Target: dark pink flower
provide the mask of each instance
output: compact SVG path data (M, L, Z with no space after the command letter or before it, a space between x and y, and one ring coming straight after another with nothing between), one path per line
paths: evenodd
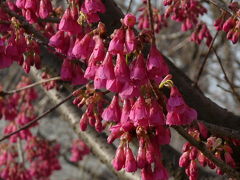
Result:
M72 51L73 55L77 58L85 59L89 58L93 50L94 46L94 42L92 36L88 33L80 40L75 42L75 44Z
M118 100L118 96L114 96L112 100L110 105L104 110L102 114L102 118L107 121L119 122L121 117L121 111Z
M110 144L116 139L120 137L124 132L123 132L120 124L116 124L118 125L115 125L110 128L110 132L111 132L108 137L107 140L108 143Z
M124 56L120 54L117 55L116 65L114 69L115 75L116 78L120 81L124 82L128 82L130 77L130 73L128 65L127 66L126 61L125 56Z
M124 151L124 147L123 146L119 146L117 149L115 157L112 162L113 167L118 171L122 169L124 167L126 156Z
M107 80L106 85L106 89L113 92L118 93L120 92L123 86L123 83L121 82L117 79L109 79L111 80Z
M130 119L134 122L134 126L141 126L145 127L148 126L148 119L149 117L147 103L146 105L145 100L141 95L134 104L131 110L129 115Z
M16 0L16 6L21 9L24 8L25 8L25 6L26 0Z
M137 164L138 168L143 168L145 167L147 163L146 159L146 155L145 140L142 138L140 138L139 141L139 147L137 157Z
M104 73L104 77L109 80L111 80L115 79L114 67L113 62L112 55L109 53L107 53L102 64Z
M82 27L77 23L77 19L74 19L72 16L70 8L67 8L65 11L65 12L59 24L59 30L66 31L64 32L69 32L75 34L81 34L82 32Z
M106 84L107 80L104 74L104 68L102 65L100 66L96 69L95 77L94 78L94 88L97 89L106 88Z
M123 54L124 49L125 35L125 31L122 29L118 29L116 30L115 30L112 36L112 40L110 41L108 50L110 53L115 55L119 53L122 54Z
M95 76L96 72L98 68L97 64L96 66L95 63L89 63L87 69L85 70L84 77L87 79L92 79L93 80Z
M129 27L133 27L136 23L136 17L132 14L129 14L125 15L125 16L123 20L124 25Z
M120 88L118 92L120 92L119 94L121 98L126 99L136 97L140 95L140 91L139 87L135 85L131 82L130 81L125 83L124 84L121 89Z
M98 60L98 62L103 60L105 56L105 50L104 46L103 41L99 35L95 36L93 38L95 42L95 45L92 53L89 59L89 61L93 62L97 62Z
M153 180L153 174L152 170L151 165L148 165L144 167L141 171L141 176L142 180Z
M169 128L167 127L162 126L158 126L157 128L156 126L156 139L158 144L161 145L169 144L171 139L171 132Z
M125 152L126 156L125 165L125 170L128 172L135 172L137 169L137 163L134 157L132 150L128 147L127 146Z
M134 52L135 49L136 51L136 37L133 29L128 28L126 31L125 40L125 46L128 53Z
M160 52L158 50L155 45L151 45L153 46L151 47L147 62L147 68L150 74L151 79L152 78L166 76L168 74L169 70L164 58Z
M49 15L52 11L52 6L51 1L47 0L42 0L40 1L39 10L39 17L43 19L44 19L49 16Z
M107 10L106 9L104 5L101 0L85 0L84 3L86 10L88 13L99 13L97 12L103 13Z
M167 106L168 113L167 116L166 124L171 125L181 125L188 124L192 123L192 121L197 119L197 112L193 109L191 108L187 105L185 103L182 96L176 87L172 87L171 90L170 98L168 99Z
M162 164L158 165L156 165L154 169L154 176L153 174L154 178L152 179L157 180L168 180L169 178L168 172L167 171L165 167L164 168Z
M152 100L151 105L150 103L149 114L149 125L152 126L157 126L164 125L165 123L164 115L162 109L162 108L158 103L156 100Z
M141 54L139 54L136 59L136 60L133 61L131 65L130 78L132 80L138 85L142 85L146 83L147 79L147 72L145 64L143 55Z
M133 127L133 122L130 120L129 115L131 109L131 105L129 100L125 99L127 100L124 100L123 105L121 117L120 121L121 123L121 125L125 132L126 131L130 131Z

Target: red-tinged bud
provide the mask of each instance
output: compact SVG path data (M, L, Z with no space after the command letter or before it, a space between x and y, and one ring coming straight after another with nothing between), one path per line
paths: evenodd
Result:
M189 165L190 161L189 156L189 152L184 152L181 156L179 160L179 166L182 167L187 167Z
M148 142L146 146L146 159L149 164L153 163L155 160L155 152L156 154L154 147L154 145L150 142Z
M223 175L224 173L218 166L216 169L216 173L219 175Z
M123 146L119 146L116 151L116 153L115 157L112 162L113 167L118 171L120 170L124 167L126 156L124 151L124 147Z
M227 32L234 27L236 23L235 19L234 19L231 17L226 20L228 21L225 21L224 25L223 23L223 29L226 33Z
M153 173L151 167L151 165L148 165L144 167L141 171L141 176L142 180L152 180L153 178Z
M116 139L120 137L124 132L122 131L121 126L122 125L118 124L116 125L111 127L110 129L111 133L109 135L107 139L107 142L110 144Z
M146 152L145 143L140 143L138 151L137 160L137 164L138 168L142 168L140 169L144 168L147 163L146 158Z
M193 147L192 148L190 151L189 157L191 160L195 160L197 157L199 152L197 148Z
M240 34L240 33L238 29L237 31L233 33L231 40L233 44L236 44L238 42Z
M197 122L200 133L202 137L207 138L208 136L208 132L207 128L204 123L200 122Z
M185 152L189 150L191 146L192 145L188 142L184 143L184 144L182 148L182 152Z
M207 165L207 160L205 156L200 152L199 154L198 152L198 157L197 157L200 164L204 167Z
M234 168L236 167L236 164L234 160L229 152L225 152L224 154L225 162Z
M136 21L136 17L132 14L129 14L125 15L125 16L123 20L124 25L129 27L133 27L135 25Z
M207 159L207 163L208 165L211 169L215 169L216 166L211 160Z
M87 127L88 123L88 117L86 113L85 112L82 116L82 118L80 120L80 129L83 131L85 131Z
M137 169L137 163L134 157L132 150L128 147L127 147L125 151L126 155L125 166L124 166L126 171L129 172L135 172Z
M198 175L198 168L196 162L192 160L190 163L189 167L190 171L190 176L195 177L199 176Z

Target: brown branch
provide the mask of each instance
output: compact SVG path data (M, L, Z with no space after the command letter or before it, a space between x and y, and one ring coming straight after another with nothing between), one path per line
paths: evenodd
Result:
M209 123L207 123L203 121L200 122L202 122L206 125L207 129L214 135L219 136L223 138L227 138L240 139L240 132L235 130L230 129L225 127L223 127ZM199 119L198 121L200 121Z
M126 14L130 12L129 11L131 10L131 7L133 0L130 0L127 11L126 10Z
M57 76L59 77L55 77L47 79L42 80L31 84L21 88L13 90L8 91L4 91L0 92L0 96L9 95L20 92L21 91L31 88L36 87L34 86L40 85L44 83L46 83L52 81L61 80L61 77Z
M150 24L152 35L152 44L155 44L156 40L155 37L154 22L153 13L152 9L151 0L147 0L148 12L148 16Z
M72 98L73 95L72 94L68 96L60 102L42 114L33 120L21 127L15 131L6 135L1 138L0 137L0 142L1 142L9 138L13 135L19 133L21 131L31 127L33 125L41 119L56 109L61 105Z

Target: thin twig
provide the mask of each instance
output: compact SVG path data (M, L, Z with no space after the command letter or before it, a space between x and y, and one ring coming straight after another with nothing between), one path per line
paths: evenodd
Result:
M227 92L231 94L234 93L232 91L225 88L218 84L217 83L217 87L218 87L224 91Z
M40 119L44 117L56 109L61 105L72 98L73 95L72 94L68 96L60 102L42 114L33 120L21 127L15 131L4 136L0 139L0 143L1 142L9 138L13 135L19 133L21 131L26 129L30 127L40 120Z
M209 56L215 40L217 38L219 31L217 31L209 47L207 54L204 59L199 71L197 75L196 82L195 80L194 86L197 86L199 80L201 76L205 65Z
M131 9L131 7L133 0L130 0L127 11L126 12L127 15Z
M235 96L239 103L240 103L240 96L236 90L233 84L233 82L232 84L228 77L224 69L222 62L215 49L213 47L213 51L216 56L222 71L224 75L224 78L230 87L234 96Z
M40 85L44 83L46 83L52 81L61 80L61 77L57 76L59 77L55 77L47 79L42 80L26 86L18 89L7 91L0 92L0 95L9 95L20 92L21 91L34 87L38 85Z
M152 44L155 44L156 39L155 38L154 23L153 13L152 9L151 0L147 0L148 12L148 13L150 24L152 35Z

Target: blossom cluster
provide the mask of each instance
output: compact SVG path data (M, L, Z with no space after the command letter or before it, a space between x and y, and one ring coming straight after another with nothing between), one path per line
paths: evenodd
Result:
M138 9L139 12L141 13L138 18L138 27L141 31L142 30L150 29L150 25L148 11L148 7L146 5L146 0L143 0L143 6ZM163 13L162 15L159 10L157 8L153 7L152 8L154 23L154 29L157 34L162 28L167 26L167 22L165 17Z
M226 32L227 34L227 39L231 40L233 44L235 44L239 41L240 33L240 6L238 2L232 2L231 4L230 2L229 8L233 11L233 15L232 15L226 19L226 14L224 13L216 20L214 25L215 27L218 31L222 30Z
M172 0L164 0L163 3L166 6L168 6L165 12L165 17L167 18L171 16L171 19L177 22L181 22L181 30L184 31L195 29L191 36L191 40L197 43L199 45L204 38L206 39L206 43L209 47L210 46L212 39L212 37L205 23L200 23L199 21L199 17L207 12L207 9L197 0L186 1Z
M88 147L82 140L78 139L74 140L72 143L71 152L71 156L70 160L73 162L77 162L83 159L84 156L90 153L90 149Z
M24 29L20 27L20 23L14 18L10 18L1 8L0 11L0 20L3 20L9 23L1 25L0 26L0 31L2 35L0 39L0 55L1 59L0 64L0 69L8 67L15 61L20 65L22 66L26 73L29 73L31 65L32 66L34 66L38 69L40 69L41 63L39 54L40 52L39 44L29 36L26 34Z

